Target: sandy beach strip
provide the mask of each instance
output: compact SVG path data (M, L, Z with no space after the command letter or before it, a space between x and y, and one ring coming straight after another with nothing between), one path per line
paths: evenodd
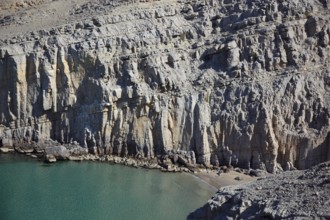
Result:
M218 189L225 186L242 184L250 182L256 180L256 177L252 177L248 175L234 171L231 171L227 173L221 173L219 176L216 172L212 171L201 171L197 173L192 174L201 180L202 181L207 183L211 187L215 189ZM239 180L236 180L237 177L239 177Z

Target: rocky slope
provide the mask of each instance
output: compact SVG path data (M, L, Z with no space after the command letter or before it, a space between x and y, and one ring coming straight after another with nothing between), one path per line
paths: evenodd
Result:
M169 1L125 0L73 1L55 0L27 2L14 8L8 3L0 13L0 146L6 148L43 150L52 141L82 147L95 154L110 154L150 159L166 155L170 152L184 154L189 163L239 166L245 168L264 169L270 172L295 167L303 169L330 159L329 127L330 77L330 10L330 2L326 0L298 0L294 1L254 0L225 0Z
M309 170L303 171L289 171L269 177L261 178L254 182L238 186L230 186L221 188L203 207L190 214L188 219L201 219L205 220L212 219L330 219L330 210L329 206L330 200L330 163L328 162L323 164L316 166Z

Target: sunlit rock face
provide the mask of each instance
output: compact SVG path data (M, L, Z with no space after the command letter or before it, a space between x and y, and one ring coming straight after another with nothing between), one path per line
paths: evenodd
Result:
M235 186L228 186L220 188L216 194L202 207L189 214L187 219L193 220L206 219L204 220L219 219L282 219L309 218L313 217L321 219L329 219L330 216L327 204L315 202L315 197L321 201L329 201L329 183L330 175L329 171L330 167L330 162L327 162L317 165L310 169L285 172L275 175L270 175L266 177L260 178L252 182Z
M20 148L46 147L50 140L65 144L78 144L93 153L144 157L149 159L165 154L169 151L186 150L199 164L226 165L264 169L270 172L293 167L303 169L330 159L329 127L330 81L330 3L323 1L298 0L294 1L222 0L188 1L107 1L89 3L71 10L71 15L86 13L84 18L43 30L34 30L0 41L0 146ZM99 13L88 16L91 11Z

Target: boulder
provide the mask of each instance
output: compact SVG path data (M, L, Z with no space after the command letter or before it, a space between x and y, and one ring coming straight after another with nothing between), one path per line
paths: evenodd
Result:
M45 162L50 163L55 163L57 160L54 155L46 155L45 158Z
M46 147L45 150L46 157L48 156L52 158L53 157L59 160L64 160L69 159L70 153L68 149L67 149L63 146L55 146L51 147Z
M9 149L4 147L1 147L0 150L1 153L8 153L9 151Z

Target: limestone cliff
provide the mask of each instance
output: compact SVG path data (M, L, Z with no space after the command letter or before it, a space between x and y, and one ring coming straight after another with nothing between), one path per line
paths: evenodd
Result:
M0 49L0 145L4 147L26 148L35 147L43 148L50 139L63 144L77 143L95 154L110 154L151 158L166 154L170 150L190 151L197 163L214 165L229 164L246 168L258 168L273 172L282 168L289 169L293 166L303 169L330 159L329 127L330 81L330 2L326 0L267 1L255 0L142 1L132 0L102 0L89 2L70 8L67 21L39 30L25 31L26 20L14 14L0 17L1 32ZM13 26L23 29L20 34L7 34ZM56 4L59 0L44 5Z

